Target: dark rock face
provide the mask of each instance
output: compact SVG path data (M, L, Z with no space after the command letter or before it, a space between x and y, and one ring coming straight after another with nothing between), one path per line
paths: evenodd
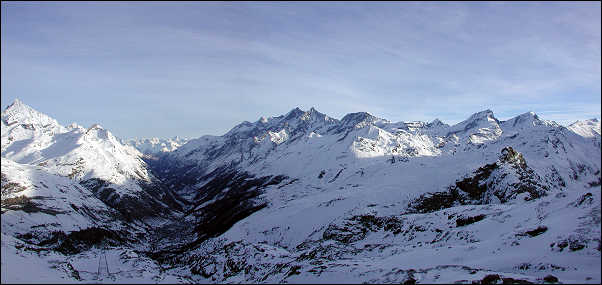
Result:
M367 233L377 231L381 229L397 234L401 232L402 221L395 216L387 217L379 217L372 215L359 215L361 216L356 216L344 221L344 223L340 225L334 224L329 225L327 229L324 232L322 238L325 240L335 240L339 242L347 244L353 242L364 239Z
M527 166L526 162L522 154L516 151L511 147L504 147L501 152L500 161L503 163L509 163L513 164L518 167L525 169Z
M494 163L492 164L488 164L478 169L474 172L474 176L468 177L456 182L455 185L456 189L458 189L468 194L471 199L476 200L480 199L487 190L487 185L482 183L482 182L490 177L493 171L498 168L498 164Z
M534 237L542 234L546 232L549 229L545 226L539 226L539 227L533 230L527 231L524 233L526 234L530 236L530 237Z
M410 212L423 213L428 213L455 206L462 203L462 198L459 194L456 188L450 188L450 190L446 192L440 192L423 194L418 198L410 202L408 206Z
M257 283L264 283L268 277L278 276L281 281L276 283L286 283L285 279L294 275L300 274L302 267L294 262L282 262L279 258L280 256L269 250L270 246L258 245L251 246L247 243L243 241L232 242L226 243L222 241L214 241L218 244L212 247L212 251L205 254L194 254L186 258L183 262L190 265L190 269L191 273L200 275L217 283L228 283L227 278L240 274L243 274ZM251 256L265 256L268 257L260 261L248 259Z
M21 211L28 213L33 213L40 212L54 216L58 214L63 214L67 212L53 208L46 207L41 203L33 202L36 200L43 200L47 198L43 197L36 196L32 197L23 196L24 195L16 197L3 199L1 203L3 208L10 210Z
M287 178L286 176L266 176L256 178L245 172L240 172L234 169L226 167L222 167L217 169L210 174L212 178L204 185L197 190L197 195L194 200L197 206L189 213L195 216L197 220L196 231L206 237L215 237L226 231L239 220L243 219L267 205L266 203L255 199L264 192L262 190L266 187L279 184Z
M552 251L556 251L561 252L566 248L567 248L567 246L570 251L578 251L583 249L587 247L590 242L595 242L595 240L590 240L586 238L576 235L574 236L570 236L566 238L562 239L557 242L550 245ZM598 246L599 244L599 239L598 241Z
M197 164L185 162L174 158L168 154L163 155L155 158L145 158L144 161L146 162L154 176L158 178L162 183L164 185L169 185L169 187L165 186L164 189L168 189L170 193L175 190L189 189L191 185L196 184L200 178L207 175L205 170L206 164L201 163ZM177 193L172 193L174 202L183 206L183 208L191 205L191 203L185 199L181 198Z
M162 261L177 259L177 255L197 247L208 239L216 237L227 231L237 222L247 217L257 211L267 206L267 202L259 198L266 187L278 185L289 178L283 175L255 177L247 172L243 172L231 166L227 165L216 169L210 173L195 180L202 181L203 185L195 190L196 195L191 200L191 205L184 215L194 217L194 221L186 228L180 230L176 235L188 235L192 237L185 241L151 254L152 258Z
M459 227L475 223L482 220L486 217L484 214L479 215L470 217L460 217L456 219L456 223L457 227Z
M500 276L496 274L489 274L491 275L487 275L481 280L481 284L496 284L498 280L501 280Z
M470 199L479 201L484 204L498 200L503 203L515 198L518 194L525 193L529 194L526 199L531 200L544 196L546 191L548 190L547 186L541 184L542 180L533 170L529 168L523 156L511 147L506 147L502 149L500 157L498 161L492 164L488 164L478 169L472 176L456 182L455 186L460 190L467 193ZM503 182L508 175L515 176L519 182Z
M531 282L526 280L510 278L502 278L502 284L534 284Z
M473 284L526 284L533 284L533 283L526 280L510 278L508 277L501 277L500 275L496 274L490 274L485 276L482 280L479 280L473 281Z
M23 186L18 183L14 182L9 182L8 179L4 173L0 173L0 181L2 184L1 191L2 195L5 195L13 193L18 193L26 190L26 187Z
M152 258L165 262L170 262L180 254L197 247L206 240L220 235L228 230L237 222L267 206L267 202L260 198L266 187L274 186L284 182L288 177L282 175L257 177L239 169L237 161L232 161L207 173L209 162L199 164L177 159L168 155L155 159L147 161L154 175L173 192L173 201L181 206L185 215L181 219L185 219L188 226L177 231L167 230L168 234L162 238L172 239L171 245L160 249L150 254ZM209 148L204 150L204 154L214 158L224 154L218 149ZM189 197L185 199L179 195L185 195ZM237 136L233 132L232 139ZM294 179L287 183L294 183Z
M79 182L80 184L90 190L98 198L106 204L120 212L125 220L129 222L136 220L142 220L151 217L169 217L172 213L172 208L161 202L161 197L154 197L148 192L158 195L159 189L154 188L159 186L151 184L140 184L141 188L146 191L136 192L136 196L128 195L118 195L115 187L106 181L95 178ZM178 209L174 205L173 208Z
M473 174L456 181L453 185L449 186L447 191L424 194L409 203L409 208L411 212L422 213L432 212L458 205L504 203L516 198L520 193L528 193L524 200L530 200L545 196L548 188L544 183L544 180L529 167L522 155L510 147L506 147L502 149L499 161L479 167ZM507 180L510 176L515 179Z
M318 179L322 179L326 173L323 169L318 176Z
M553 283L557 283L559 281L558 278L552 275L548 275L543 278L543 280L546 282Z
M94 227L85 229L68 233L68 234L62 231L56 231L39 235L30 232L19 236L19 238L31 244L46 248L48 250L54 250L64 254L76 254L89 249L93 246L102 246L107 245L116 246L121 244L128 240L127 236L128 232L118 232L102 228Z

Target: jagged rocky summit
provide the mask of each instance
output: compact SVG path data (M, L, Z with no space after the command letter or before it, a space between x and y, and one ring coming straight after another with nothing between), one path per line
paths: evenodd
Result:
M45 276L58 282L97 280L214 283L298 283L349 282L400 283L543 282L600 283L600 123L595 119L577 122L565 127L529 112L501 122L490 109L477 113L457 124L449 125L436 119L431 122L391 122L364 112L349 114L338 120L313 109L306 111L296 108L283 115L239 124L222 136L204 136L194 139L119 139L98 124L86 129L74 123L66 127L17 100L2 112L2 282L35 281ZM33 262L36 274L18 276L19 267ZM107 265L96 269L101 259Z

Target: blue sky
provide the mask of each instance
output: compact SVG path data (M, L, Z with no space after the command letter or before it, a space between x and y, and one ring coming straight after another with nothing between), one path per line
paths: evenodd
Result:
M365 111L392 121L431 120L438 118L447 123L456 123L481 110L491 109L500 120L532 110L543 118L563 123L601 116L601 29L600 2L496 3L431 2L341 3L268 2L256 3L162 2L134 3L34 3L2 2L1 74L2 109L16 98L66 124L76 122L84 126L99 123L121 137L198 137L205 134L221 135L240 121L255 121L262 116L277 116L297 107L306 110L311 107L338 119L350 112Z

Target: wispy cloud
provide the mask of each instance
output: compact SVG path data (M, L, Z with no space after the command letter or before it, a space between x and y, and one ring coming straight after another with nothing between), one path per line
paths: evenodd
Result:
M338 118L349 112L366 111L391 120L431 120L437 117L448 122L458 122L475 112L489 108L503 117L534 110L546 119L573 120L600 116L600 3L444 3L215 3L128 3L28 4L2 3L2 103L18 98L35 103L64 122L75 120L85 124L99 121L122 136L157 136L221 134L240 121L284 113L296 106L312 107ZM92 106L98 111L81 111Z

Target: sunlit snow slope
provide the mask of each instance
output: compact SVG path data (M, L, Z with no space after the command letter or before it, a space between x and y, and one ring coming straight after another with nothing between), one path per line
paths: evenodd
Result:
M160 140L128 141L140 151L126 145L98 125L87 129L73 125L67 128L17 101L2 113L3 202L3 245L17 261L23 253L13 248L19 244L33 248L41 246L23 236L34 223L19 224L16 220L26 216L25 204L7 204L20 194L5 194L6 185L13 182L29 188L31 207L48 209L36 213L44 223L53 223L67 233L80 225L91 226L106 223L69 210L61 199L72 199L103 211L138 212L146 205L161 205L163 215L152 212L130 225L120 220L108 230L129 226L127 233L146 231L146 245L114 241L109 250L127 268L109 279L128 281L127 273L139 269L137 277L160 282L239 283L321 283L325 282L378 283L567 282L600 283L600 271L600 123L596 120L579 121L567 127L542 119L531 111L501 122L491 110L479 111L458 124L448 125L436 119L431 122L391 122L364 112L349 114L338 120L313 109L306 111L296 108L284 115L239 124L222 136L202 136L174 146ZM62 279L76 281L110 280L91 275L86 256L102 257L102 250L79 245L78 253L64 251ZM143 203L111 204L109 197L121 197L145 192L150 198ZM74 198L57 191L47 193L42 183L54 189L72 188ZM11 231L4 231L5 215L8 219ZM130 259L131 248L136 248L136 258ZM63 222L60 215L68 215L71 222ZM32 195L54 197L45 200Z
M297 108L284 115L240 123L223 136L204 136L192 140L160 159L149 162L158 175L188 202L186 221L194 226L188 258L166 254L165 259L175 258L184 264L194 264L190 272L202 282L401 282L414 279L420 282L473 282L492 274L523 281L540 282L549 274L569 282L600 282L600 143L589 136L600 129L590 119L567 128L528 112L505 121L498 120L490 109L476 113L460 123L450 126L438 120L431 122L390 122L363 112L348 114L339 121L313 109L305 112ZM465 259L473 254L481 259Z

